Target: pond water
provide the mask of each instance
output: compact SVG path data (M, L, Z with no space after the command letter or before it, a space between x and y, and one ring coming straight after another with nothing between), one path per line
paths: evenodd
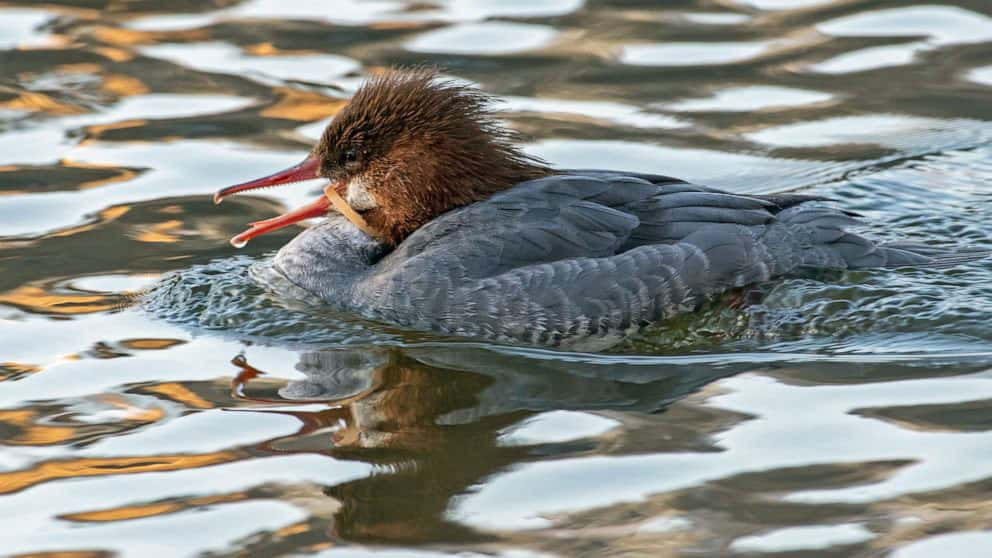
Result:
M787 279L758 286L746 307L721 300L650 330L606 354L579 354L486 345L398 330L274 295L254 278L260 262L300 230L282 230L237 251L226 242L246 224L302 204L315 193L306 184L211 204L213 190L296 163L365 76L389 65L434 64L501 97L506 121L527 138L527 149L557 165L653 171L742 192L800 191L826 195L866 217L866 233L880 238L992 248L992 11L987 0L680 0L676 1L288 0L13 0L0 5L0 511L0 550L9 555L64 552L60 556L324 555L343 556L990 556L992 548L992 261L939 270L884 270Z

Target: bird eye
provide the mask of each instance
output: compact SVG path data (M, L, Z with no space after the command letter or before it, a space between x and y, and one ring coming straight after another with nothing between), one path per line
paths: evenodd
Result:
M344 154L345 162L348 163L354 163L357 159L357 151L353 149L347 149Z

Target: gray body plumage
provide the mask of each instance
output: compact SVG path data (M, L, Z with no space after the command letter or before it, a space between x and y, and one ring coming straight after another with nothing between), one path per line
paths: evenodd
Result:
M641 327L696 307L699 303L726 290L809 269L843 270L852 268L949 265L973 256L906 244L881 245L846 230L858 221L850 214L801 195L758 196L727 193L662 176L601 171L572 171L520 184L481 202L449 211L417 230L391 252L336 214L302 233L276 254L275 267L291 281L337 307L377 320L412 328L496 341L589 350L605 349Z

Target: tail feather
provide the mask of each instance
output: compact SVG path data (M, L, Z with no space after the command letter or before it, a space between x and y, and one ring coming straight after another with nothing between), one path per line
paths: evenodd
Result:
M852 215L832 208L811 204L799 204L777 214L777 227L773 225L765 236L766 243L773 247L790 247L800 251L799 267L810 269L850 269L916 267L935 269L946 268L983 259L992 255L992 250L954 247L940 247L908 242L897 242L881 244L846 229L861 223Z
M904 267L908 266L935 269L947 268L983 259L992 256L992 251L976 249L962 249L954 247L938 247L906 243L893 243L878 246L885 258L885 263L879 267Z

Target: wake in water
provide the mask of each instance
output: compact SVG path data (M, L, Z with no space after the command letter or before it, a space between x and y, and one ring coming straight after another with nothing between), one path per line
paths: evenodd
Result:
M986 326L992 319L992 283L988 279L992 266L971 264L940 270L873 270L784 279L729 294L643 331L612 351L631 354L671 354L691 352L737 351L900 352L917 348L919 339L925 337L931 350L968 351L991 342ZM402 332L388 326L361 320L334 310L287 283L277 281L267 262L255 262L243 257L218 260L167 275L140 298L139 307L157 317L197 331L241 338L265 344L329 347L362 344L402 344L440 338L417 332Z

